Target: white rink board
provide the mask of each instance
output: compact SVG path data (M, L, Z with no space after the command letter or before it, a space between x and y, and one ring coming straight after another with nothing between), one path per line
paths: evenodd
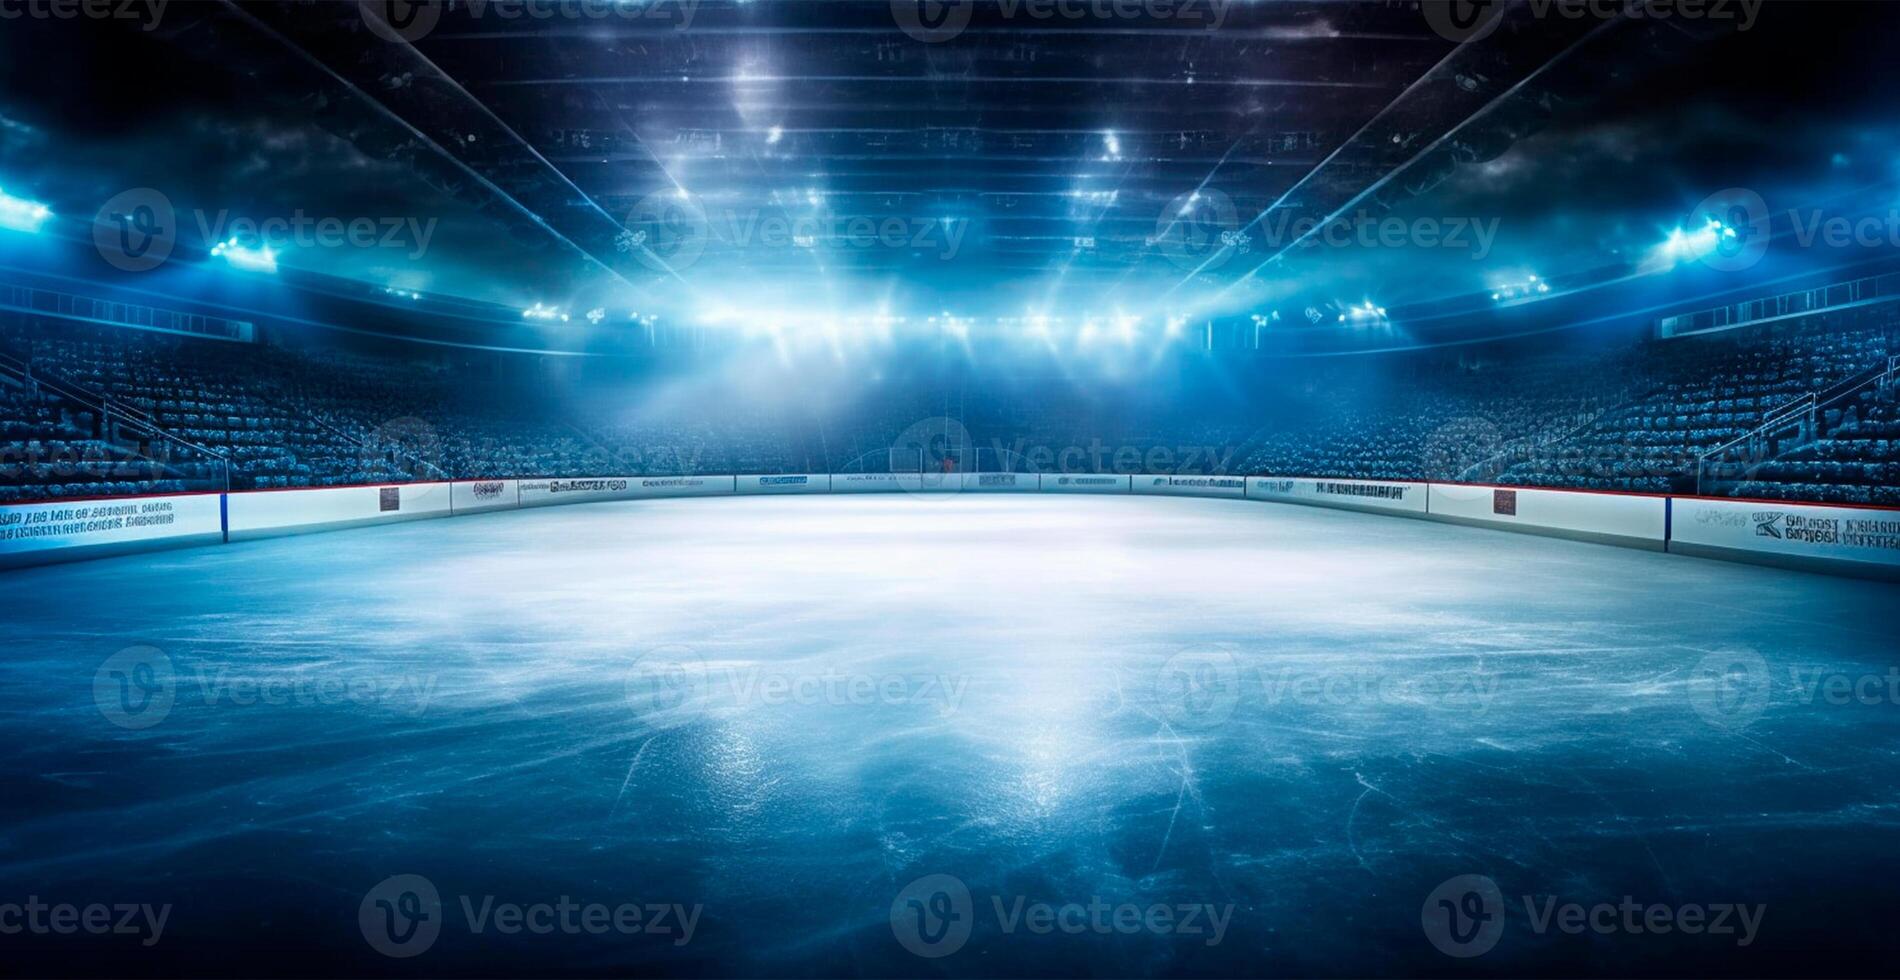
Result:
M1252 499L1372 511L1421 515L1427 513L1427 484L1390 481L1335 480L1264 477L1248 477L1246 495Z
M1557 534L1563 536L1661 549L1665 541L1668 521L1668 501L1662 497L1502 487L1435 484L1429 486L1428 511L1431 516L1457 522L1506 529Z
M234 541L288 534L304 533L391 522L447 516L451 513L451 487L445 483L416 484L238 492L227 495L229 538Z
M1124 475L1092 474L1045 474L1040 475L1039 490L1046 493L1100 493L1125 494L1130 492L1131 478Z
M454 514L476 513L518 508L519 504L518 480L478 480L474 481L458 481L452 484L451 505Z
M961 489L965 492L998 493L1023 492L1037 492L1039 488L1038 475L1031 473L967 473L962 475Z
M603 478L548 479L522 480L518 482L520 506L527 507L609 500L629 499L634 495L632 489L634 478L626 477Z
M1246 481L1244 477L1233 476L1163 475L1136 475L1131 478L1132 491L1138 494L1157 494L1240 498L1246 496Z
M0 567L58 561L222 541L221 494L204 494L122 498L0 506Z
M742 495L765 494L797 494L828 493L831 489L831 476L824 474L798 474L794 475L743 475L735 477L735 492Z
M1900 571L1900 511L1775 502L1690 499L1677 498L1673 506L1671 550L1692 554L1751 559L1825 569L1877 571Z
M856 473L854 474L833 474L830 481L831 493L896 492L900 490L896 474Z
M958 492L962 487L962 474L919 473L873 474L834 474L831 479L831 493L896 492L925 493L940 492Z
M733 494L735 489L735 478L731 476L673 476L669 477L641 477L632 481L631 496L638 498L728 495Z

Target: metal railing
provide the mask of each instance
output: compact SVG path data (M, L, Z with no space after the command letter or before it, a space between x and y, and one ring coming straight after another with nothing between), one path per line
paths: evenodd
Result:
M1871 388L1886 390L1900 377L1900 356L1892 356L1884 365L1845 379L1817 392L1807 393L1765 415L1763 421L1748 433L1703 453L1697 460L1696 491L1699 495L1714 489L1714 484L1741 482L1752 478L1762 465L1824 437L1821 429L1827 411Z
M178 451L203 457L185 463L203 463L215 466L214 489L229 490L231 486L231 463L226 456L205 446L173 434L148 413L97 394L52 375L36 371L28 361L0 351L0 369L34 392L47 392L81 410L96 414L99 440L133 454L136 459L115 461L59 460L59 466L81 466L103 462L122 468L129 463L150 466L150 474L100 473L92 474L106 479L128 476L149 480L165 478L191 482L201 478L185 476L178 468L180 461L172 457ZM150 451L154 442L166 448L161 456Z

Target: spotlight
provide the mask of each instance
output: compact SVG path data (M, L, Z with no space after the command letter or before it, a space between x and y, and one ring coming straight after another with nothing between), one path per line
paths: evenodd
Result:
M1508 302L1550 292L1549 284L1533 273L1523 280L1506 283L1494 289L1490 295L1494 302Z
M213 247L210 252L211 256L224 258L232 267L258 272L275 273L277 269L277 253L266 245L253 248L241 245L238 239L234 237Z
M50 210L45 204L12 196L0 190L0 227L30 233L38 233L42 224L52 215Z

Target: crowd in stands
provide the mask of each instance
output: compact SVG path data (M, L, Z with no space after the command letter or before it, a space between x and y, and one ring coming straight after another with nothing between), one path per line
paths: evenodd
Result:
M1900 504L1900 384L1876 379L1900 350L1900 305L1891 303L1701 337L1594 345L1496 348L1259 367L1230 379L1238 397L1132 401L1070 383L999 383L982 375L865 384L807 411L742 405L744 398L699 397L664 406L638 389L507 381L428 356L228 341L17 315L0 319L0 501L197 490L340 485L454 478L882 470L920 419L955 417L969 439L953 465L968 468L1205 472L1481 482L1521 485ZM1773 440L1750 436L1769 418L1797 420ZM1786 408L1812 403L1797 419Z

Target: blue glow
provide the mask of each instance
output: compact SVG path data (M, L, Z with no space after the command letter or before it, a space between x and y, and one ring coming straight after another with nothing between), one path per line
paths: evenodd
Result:
M0 188L0 227L30 233L37 233L52 212L47 206L38 202L11 196Z
M234 268L275 274L278 270L276 259L278 254L267 246L252 248L241 245L235 237L212 248L211 255L224 258Z

